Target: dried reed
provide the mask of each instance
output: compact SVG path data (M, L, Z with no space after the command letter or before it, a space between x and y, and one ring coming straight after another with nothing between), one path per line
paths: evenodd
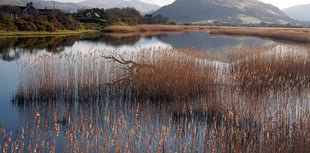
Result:
M286 46L278 47L272 47L240 48L226 59L231 63L223 63L210 60L208 53L185 49L148 49L135 52L108 51L100 52L92 52L85 54L81 52L66 54L42 55L30 57L27 61L20 62L20 86L12 103L19 109L21 121L29 123L22 125L21 132L16 134L16 139L12 142L12 135L7 136L5 129L1 126L0 146L3 152L56 152L60 151L69 152L301 152L310 152L310 115L309 56L307 48Z

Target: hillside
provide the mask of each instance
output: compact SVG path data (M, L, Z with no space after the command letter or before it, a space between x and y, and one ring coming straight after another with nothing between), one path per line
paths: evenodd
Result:
M302 21L310 21L310 4L304 4L306 5L302 5L294 6L289 8L283 9L283 12L287 14L290 17L294 19L296 19Z
M163 7L153 14L161 14L165 16L169 17L170 20L180 23L217 23L215 22L226 23L247 24L249 23L258 24L262 22L271 23L287 24L288 22L292 22L294 21L287 16L277 8L269 4L265 4L258 0L190 0L192 1L184 0L177 0L169 5Z
M105 9L118 7L121 8L128 7L132 7L136 9L142 13L146 13L150 12L155 11L160 8L160 6L152 4L145 3L138 0L88 0L78 3L81 5L90 7L95 8L103 8Z
M20 5L24 5L24 2L21 0L0 0L0 5L14 5L19 6Z
M87 7L78 4L72 3L66 3L54 1L50 1L36 0L31 0L31 1L36 8L42 8L40 9L46 8L51 9L55 7L57 9L59 9L65 12L76 12L78 9L85 8ZM21 0L0 0L0 5L7 5L22 6L27 5L25 4L29 1Z

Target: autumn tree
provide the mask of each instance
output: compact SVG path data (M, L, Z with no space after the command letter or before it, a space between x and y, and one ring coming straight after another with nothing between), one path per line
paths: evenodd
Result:
M136 9L132 8L114 8L110 9L107 9L106 12L107 17L108 21L112 24L120 24L122 23L130 25L135 25L139 23L141 19L141 15L140 14Z

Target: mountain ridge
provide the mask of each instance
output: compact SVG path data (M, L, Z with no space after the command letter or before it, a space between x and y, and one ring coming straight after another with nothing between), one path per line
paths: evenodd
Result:
M118 8L132 7L136 9L142 13L148 13L152 11L155 11L161 7L158 5L146 3L138 0L86 0L84 1L78 3L78 4L86 6L95 8L96 7L107 9L111 8L120 7Z
M161 14L168 17L171 20L180 23L200 23L219 22L227 23L258 24L263 22L270 23L279 23L286 24L290 22L295 22L290 18L279 9L270 4L267 4L257 0L190 0L192 1L184 0L177 0L170 4L165 6L161 8L153 14ZM180 10L187 10L185 11L178 11Z
M55 7L57 9L64 10L62 11L73 13L71 12L76 12L80 9L89 8L102 8L107 9L111 8L120 7L118 8L132 7L145 14L151 12L151 11L155 11L161 7L158 5L146 3L138 0L86 0L78 3L66 2L60 2L54 1L48 0L50 1L36 0L31 0L27 1L21 0L0 0L0 5L12 5L21 6L25 5L29 2L33 2L33 5L37 8L48 8L50 9Z
M310 20L310 2L309 4L305 4L293 6L288 8L282 9L282 11L288 15L290 17L294 19L302 21L306 21L309 22Z

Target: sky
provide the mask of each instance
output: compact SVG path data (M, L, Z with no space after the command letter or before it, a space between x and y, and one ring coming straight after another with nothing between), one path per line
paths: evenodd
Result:
M282 9L285 8L293 6L302 4L306 4L310 3L310 1L308 0L260 0L266 3L273 4L273 5L278 7ZM162 6L165 5L172 3L175 0L139 0L141 1L149 3L157 4ZM84 0L57 0L55 1L68 2L79 2Z

